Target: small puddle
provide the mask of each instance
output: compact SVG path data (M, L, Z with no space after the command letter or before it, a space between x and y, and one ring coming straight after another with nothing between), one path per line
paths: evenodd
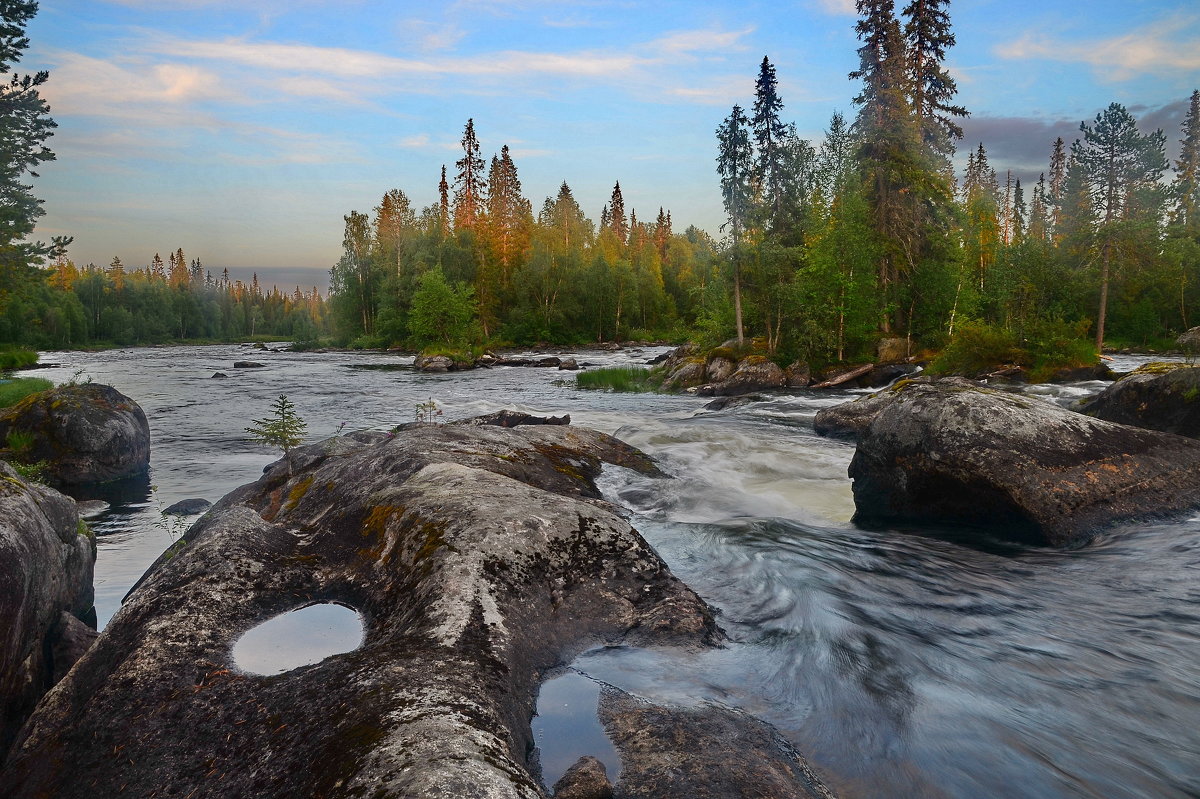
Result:
M532 722L545 787L551 788L580 757L587 755L595 757L604 764L610 781L615 783L620 771L620 760L615 748L606 735L597 715L598 701L603 685L573 669L541 684L537 705L537 712Z
M303 666L317 663L333 655L352 651L362 644L363 636L363 620L355 610L339 604L321 603L294 610L275 617L251 629L240 638L233 647L232 654L235 666L245 672L262 675L274 675Z

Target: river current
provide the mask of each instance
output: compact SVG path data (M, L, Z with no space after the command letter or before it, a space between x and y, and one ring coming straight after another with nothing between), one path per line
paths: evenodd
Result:
M1083 549L1067 551L967 542L955 528L865 531L850 524L853 507L847 471L854 445L815 436L811 419L820 408L854 398L855 392L799 392L720 411L706 410L703 397L598 393L575 389L573 373L541 368L498 368L437 375L413 372L410 357L381 354L258 352L237 345L46 353L36 374L60 382L74 377L114 385L146 410L152 433L151 479L104 494L114 506L97 520L96 602L101 627L117 612L122 596L178 533L159 511L181 498L217 498L258 476L275 454L248 441L243 429L285 393L308 423L309 441L356 429L386 429L414 419L416 405L432 399L450 420L510 407L539 415L570 413L573 423L613 433L655 457L676 480L652 480L623 469L606 468L600 485L684 581L715 607L732 644L703 654L612 647L585 653L544 687L535 728L547 785L581 754L601 755L613 772L619 766L595 725L595 696L606 683L657 701L685 704L715 702L746 710L772 723L805 754L840 797L985 797L1200 797L1200 516L1114 528ZM599 366L638 364L664 350L572 353L581 361ZM1101 382L1027 389L1064 403L1103 388ZM259 360L264 369L233 369L236 360Z

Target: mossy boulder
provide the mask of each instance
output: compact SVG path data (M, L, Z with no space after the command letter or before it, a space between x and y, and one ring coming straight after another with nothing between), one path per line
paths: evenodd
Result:
M1179 513L1200 505L1200 444L1180 436L1097 420L1036 398L944 381L923 384L912 380L898 389L861 434L850 468L858 523L876 525L900 522L949 523L972 526L999 537L1051 546L1074 546L1087 542L1098 530L1121 521Z
M722 381L701 386L696 393L701 396L730 396L754 393L759 391L783 388L787 381L784 371L776 364L763 356L752 355L743 358L738 362L736 370Z
M28 437L31 443L22 456L26 462L45 461L48 481L59 487L108 482L145 474L149 467L150 449L150 431L146 416L137 403L110 386L90 383L64 386L33 395L0 414L0 442L5 442L13 432Z
M655 472L647 456L605 434L567 426L425 425L395 434L358 433L303 447L267 469L261 479L224 497L184 535L182 547L150 568L92 650L41 704L0 777L9 798L93 799L98 796L383 796L455 799L545 799L529 757L535 748L531 722L541 675L591 647L609 645L709 648L724 640L706 603L674 577L652 548L601 498L594 482L603 462ZM338 602L360 610L367 628L360 648L276 676L258 676L237 671L230 649L243 632L283 612L317 601Z
M1098 419L1181 435L1200 439L1200 367L1176 363L1150 363L1117 381L1100 393L1081 402L1078 410Z
M88 641L86 634L77 634L76 626L94 630L93 588L94 540L78 516L75 501L41 484L24 482L6 463L0 462L0 612L3 634L0 638L0 762L29 714L49 687L68 670L81 653L79 643Z
M1193 355L1200 353L1200 326L1196 326L1186 331L1178 337L1176 341L1179 347L1186 353Z

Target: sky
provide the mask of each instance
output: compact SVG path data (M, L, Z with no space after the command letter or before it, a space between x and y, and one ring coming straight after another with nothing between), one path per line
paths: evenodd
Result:
M852 119L858 84L846 76L857 67L853 0L578 0L481 0L373 2L369 0L42 0L19 71L49 69L43 93L59 126L50 144L59 158L41 167L34 188L46 205L36 236L74 235L69 255L78 264L106 265L117 255L129 269L179 248L214 272L246 279L255 271L265 284L323 286L341 251L344 214L371 211L386 191L400 187L419 209L436 201L440 168L460 158L463 127L472 118L486 159L507 143L535 209L566 180L586 213L595 220L618 180L627 206L647 220L667 208L677 231L692 223L718 236L723 217L715 166L715 130L734 103L751 106L758 67L764 55L776 66L785 119L817 145L835 110ZM959 85L958 101L971 111L960 155L982 142L994 167L1030 182L1046 169L1053 138L1076 139L1080 125L1114 101L1125 105L1147 129L1163 128L1174 154L1188 98L1200 84L1200 8L1191 0L957 0L949 8L957 43L946 60Z

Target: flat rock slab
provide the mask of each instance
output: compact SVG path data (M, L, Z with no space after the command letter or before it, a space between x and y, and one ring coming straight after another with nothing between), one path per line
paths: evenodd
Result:
M270 467L261 479L226 496L185 534L182 547L163 555L133 591L94 647L42 703L0 778L12 798L94 799L99 796L401 797L486 799L546 797L526 760L535 748L530 724L541 674L596 645L708 647L723 640L707 605L674 577L650 546L599 497L594 481L603 461L648 470L654 467L643 454L605 434L563 426L424 426L397 434L357 433L299 449ZM356 608L365 620L365 642L357 649L271 677L240 673L230 651L243 632L282 613L322 600Z
M1173 435L1097 420L1036 398L943 382L926 384L914 383L902 387L862 433L850 468L858 523L874 524L910 521L975 525L1003 538L1055 546L1072 546L1087 542L1100 528L1125 520L1178 513L1200 504L1200 442Z

